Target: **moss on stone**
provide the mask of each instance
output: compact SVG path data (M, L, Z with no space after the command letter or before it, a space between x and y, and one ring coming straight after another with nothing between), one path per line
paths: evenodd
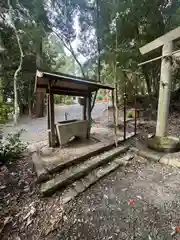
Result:
M155 137L150 138L148 141L148 147L155 150L162 152L174 152L180 150L180 140L177 138L171 136L161 137L153 136Z

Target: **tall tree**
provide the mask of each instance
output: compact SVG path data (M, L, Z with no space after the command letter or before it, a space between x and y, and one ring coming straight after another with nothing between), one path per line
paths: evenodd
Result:
M18 102L18 98L17 83L18 75L22 69L23 59L24 56L22 47L18 31L13 20L13 9L11 5L10 0L8 0L8 6L9 10L8 13L10 25L12 28L16 37L17 42L18 44L20 59L18 67L14 74L14 124L16 125L18 120L19 110Z

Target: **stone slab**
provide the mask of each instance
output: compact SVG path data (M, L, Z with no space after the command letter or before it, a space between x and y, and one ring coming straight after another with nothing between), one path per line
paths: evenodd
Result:
M70 148L65 149L61 149L60 148L59 153L55 154L55 156L51 156L48 158L42 158L42 159L46 166L47 170L51 173L55 173L73 165L79 163L104 152L110 150L114 145L114 143L110 142L109 142L105 144L101 143L96 143L87 145L86 150L84 148L84 146L83 146L81 151L83 151L82 153L74 152L74 149ZM80 145L78 148L78 152L81 147ZM68 152L69 154L66 153ZM66 156L67 154L67 158Z
M62 195L60 199L61 199L62 203L65 204L72 200L72 198L73 200L75 196L76 197L78 193L73 187L71 187L66 190L65 191Z
M65 190L65 194L63 193L62 195L63 203L66 203L72 200L81 193L88 189L90 186L94 184L99 180L110 173L111 172L115 170L120 166L123 166L128 164L131 162L133 155L128 154L121 158L123 159L123 160L116 162L116 159L111 162L110 163L98 168L94 170L86 176L84 177L80 180L76 181L72 184L68 190L69 191Z
M75 190L79 193L83 192L86 188L84 184L83 184L81 180L77 180L79 181L76 181L72 184Z
M40 191L43 195L47 195L52 193L56 191L58 189L64 187L87 174L94 169L108 162L113 160L113 158L114 158L125 152L129 149L129 146L125 145L120 147L119 147L104 153L96 157L92 158L81 164L77 165L71 167L67 170L62 171L61 173L57 175L52 179L46 182L41 185Z
M87 188L92 185L92 184L98 180L98 177L95 175L91 173L89 174L83 178L82 177L82 182L85 187L86 188Z
M130 162L135 156L135 154L129 153L127 153L124 157L118 158L117 157L114 161L118 164L120 164L127 165L129 161Z
M135 147L131 147L130 149L131 151L136 153L137 155L138 153L138 152L141 150Z
M39 154L37 153L33 153L32 155L32 159L35 170L37 177L37 181L38 183L48 180L50 177L48 172L45 168L43 164L43 163L40 158L41 158Z
M97 156L97 155L110 150L114 147L115 147L115 143L113 139L109 138L110 139L104 142L98 142L98 143L91 140L87 141L86 139L82 142L75 143L71 145L66 148L59 149L55 149L52 154L51 156L41 156L41 159L45 167L49 173L56 173L62 170L75 164L80 163L90 158L91 157ZM123 138L118 140L118 145L124 143L124 142ZM127 136L127 140L135 135L131 134Z
M138 155L147 159L151 161L153 161L158 162L164 155L164 153L157 152L148 148L146 148L148 147L144 145L139 142L136 144L139 146L135 147L131 147L130 150Z
M111 163L107 166L106 167L101 169L96 172L96 175L98 178L99 179L106 175L117 168L117 167L120 165L115 162L113 162Z
M180 165L180 152L175 152L177 153L172 153L166 154L160 159L160 163L168 165L175 167L178 167L179 169Z
M142 157L144 157L148 159L149 160L157 162L160 160L163 155L150 150L141 150L138 152L138 156L139 155Z
M180 152L172 153L164 154L166 153L161 153L148 149L144 150L140 150L142 149L142 145L139 149L135 147L131 147L130 150L140 156L146 159L156 161L156 162L158 161L162 164L170 165L171 166L180 168Z

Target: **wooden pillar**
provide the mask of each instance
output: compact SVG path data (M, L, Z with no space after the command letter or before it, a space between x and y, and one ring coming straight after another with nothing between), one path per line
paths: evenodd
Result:
M54 117L55 119L54 110L54 98L51 88L51 84L49 81L49 111L50 127L50 133L51 143L51 147L55 147L56 142L55 129L55 124Z
M53 146L52 145L51 140L51 136L50 121L50 105L49 94L47 94L47 121L48 135L48 139L49 147Z
M134 95L135 99L134 102L135 116L134 129L134 133L136 136L137 130L137 77L136 73L133 73L133 83L135 83L135 91Z
M40 92L36 92L36 101L35 106L36 118L40 118L44 116L44 95L45 97L44 93Z
M115 93L114 95L115 90L112 90L112 98L113 112L114 124L114 128L115 142L116 148L118 144L117 141L117 128L116 118L116 114L115 110L116 112L115 107L115 96L114 98Z
M162 137L165 136L167 130L169 111L170 95L171 87L172 61L171 57L165 57L162 59L161 66L161 71L160 84L159 93L158 112L156 130L156 136ZM165 44L164 45L162 51L162 56L167 55L172 53L173 44L172 41Z
M84 102L83 107L83 120L86 120L87 118L87 99L85 96L83 102Z
M126 140L126 95L124 92L124 140Z
M91 96L90 94L87 98L87 114L88 126L87 135L87 139L91 138L90 137L91 123Z

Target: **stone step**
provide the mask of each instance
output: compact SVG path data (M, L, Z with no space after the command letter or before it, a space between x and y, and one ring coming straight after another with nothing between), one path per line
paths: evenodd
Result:
M110 140L103 144L100 141L97 145L96 143L97 148L96 150L94 145L90 152L88 152L80 156L76 156L73 158L69 159L65 161L59 161L59 163L55 166L52 165L46 166L46 170L51 174L57 173L61 171L66 168L70 167L73 165L84 162L84 161L90 159L88 158L94 157L105 152L110 150L114 147L116 146L114 142ZM117 139L118 146L125 142L123 137L119 137L121 138ZM134 132L127 134L126 139L127 141L133 137L134 135L135 137ZM58 157L57 158L58 160Z
M107 175L111 172L114 171L121 166L125 166L132 163L131 162L135 155L133 153L129 153L128 151L128 153L121 157L116 158L112 161L107 164L97 168L92 171L87 175L79 180L76 181L67 188L61 193L60 201L64 204L65 204L72 200L81 193L88 189L90 186L94 184L99 180Z
M148 148L144 146L138 145L138 147L131 147L131 151L135 152L138 155L147 159L151 161L159 162L160 160L164 155L164 153L157 152Z
M111 161L115 158L124 153L129 149L129 145L123 145L125 146L118 147L104 153L103 153L84 162L76 165L64 170L59 174L55 175L54 178L48 181L41 184L40 191L43 195L48 195L53 193L58 189L65 187L78 179L79 179L86 175L91 171L96 168L107 163Z

